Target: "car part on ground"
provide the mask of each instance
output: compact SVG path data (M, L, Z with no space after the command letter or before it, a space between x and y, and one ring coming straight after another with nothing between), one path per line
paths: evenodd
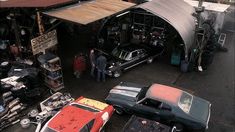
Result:
M34 103L34 101L38 100L41 95L41 90L42 88L40 87L41 85L37 78L28 76L22 77L16 76L12 76L10 77L6 77L8 78L1 79L1 85L0 83L1 91L3 92L7 92L11 91L13 96L16 97L20 98L22 102L30 105Z
M24 115L22 112L22 111L26 109L26 105L21 103L20 99L18 98L13 97L13 95L11 91L10 91L2 94L2 96L0 100L2 100L1 104L0 119L0 130L2 130L7 127L11 125L13 125L18 122L19 122L19 118Z
M28 117L31 118L36 118L37 115L39 115L39 111L36 109L31 110L28 114Z
M135 114L153 120L172 126L175 126L177 130L204 130L208 128L208 124L210 117L211 106L210 102L196 96L194 96L182 90L172 87L164 85L158 84L153 84L149 86L144 86L132 83L121 82L121 83L110 90L109 94L105 100L108 104L112 104L116 110L117 114L123 114L123 112L130 111Z
M40 103L40 107L41 111L46 111L44 110L49 111L55 110L59 109L58 110L68 104L72 102L73 100L74 102L74 97L73 99L69 93L63 93L57 92Z
M30 125L30 120L27 118L23 119L20 121L20 124L22 128L28 128Z
M20 121L20 124L22 128L27 128L31 125L29 124L33 124L37 125L35 132L39 132L41 129L41 127L42 123L43 123L50 117L54 116L57 112L58 111L46 111L46 110L39 113L38 112L36 109L31 110L28 114L28 117L30 118L25 118Z
M49 118L53 116L63 107L69 103L70 103L74 100L69 93L63 93L57 92L46 99L40 103L40 106L41 112L37 112L39 111L36 109L32 109L28 114L29 119L33 120L24 124L22 124L22 126L24 129L26 124L26 127L27 125L32 124L32 123L37 125L35 132L39 132L41 129L42 124L49 119L47 118ZM28 121L27 118L26 121Z

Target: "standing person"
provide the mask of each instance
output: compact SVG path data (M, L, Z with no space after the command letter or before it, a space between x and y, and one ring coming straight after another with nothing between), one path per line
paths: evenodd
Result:
M86 69L86 62L85 55L82 53L81 53L77 56L75 56L73 64L74 74L76 77L76 78L80 78L80 77Z
M97 69L98 69L97 76L97 81L99 82L101 78L100 78L102 74L102 81L105 82L105 72L107 61L106 57L101 53L99 53L99 56L96 61Z
M90 60L91 68L91 72L90 73L92 77L95 77L94 72L96 66L95 62L96 63L95 53L94 49L91 49L90 52L89 56Z

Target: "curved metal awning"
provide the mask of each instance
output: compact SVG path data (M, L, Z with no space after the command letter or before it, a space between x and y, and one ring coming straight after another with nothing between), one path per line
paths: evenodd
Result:
M193 44L194 43L194 39L195 27L196 25L194 17L191 15L193 14L195 10L193 7L182 0L153 0L136 6L136 8L140 8L145 10L151 13L156 15L164 20L174 27L177 31L181 37L184 42L185 46L185 55L189 54L188 53L188 51Z

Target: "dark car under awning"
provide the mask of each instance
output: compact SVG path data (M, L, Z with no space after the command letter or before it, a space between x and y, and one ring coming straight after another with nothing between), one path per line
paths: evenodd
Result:
M195 22L195 18L191 15L193 14L195 10L193 7L182 0L153 0L136 6L136 8L140 8L146 10L146 11L156 15L164 20L174 27L181 37L184 42L185 48L185 53L186 57L187 57L189 49L191 48L194 42L195 28L196 24Z
M119 13L135 5L135 4L118 0L94 0L96 1L91 1L73 5L65 7L52 10L44 12L42 13L59 19L60 19L69 21L84 25L85 25L112 15Z

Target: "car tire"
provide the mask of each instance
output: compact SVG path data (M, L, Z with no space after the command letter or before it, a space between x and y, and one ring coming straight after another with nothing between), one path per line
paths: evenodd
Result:
M124 113L124 112L123 108L122 108L118 106L114 106L115 112L120 115L123 115Z
M183 125L179 123L176 123L172 126L175 127L175 131L178 132L183 132L184 128L184 126Z
M147 63L149 64L153 62L153 58L151 57L147 59Z
M113 72L113 77L117 78L121 76L121 70L117 70Z

